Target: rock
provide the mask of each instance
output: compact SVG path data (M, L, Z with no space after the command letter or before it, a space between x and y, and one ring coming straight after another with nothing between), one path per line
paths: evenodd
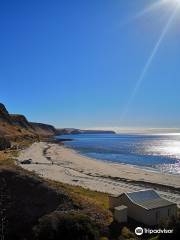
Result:
M31 164L32 163L32 159L29 159L21 161L21 164Z

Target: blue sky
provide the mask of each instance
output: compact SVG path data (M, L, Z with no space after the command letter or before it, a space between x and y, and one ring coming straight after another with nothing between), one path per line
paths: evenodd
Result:
M25 114L31 121L45 122L53 124L59 127L77 127L81 128L104 127L171 127L176 128L180 127L180 33L178 26L180 22L180 11L173 20L159 47L157 52L132 101L128 104L140 76L171 14L172 6L163 6L136 18L140 12L155 1L151 0L28 0L7 0L0 2L0 83L1 101L6 105L10 112Z

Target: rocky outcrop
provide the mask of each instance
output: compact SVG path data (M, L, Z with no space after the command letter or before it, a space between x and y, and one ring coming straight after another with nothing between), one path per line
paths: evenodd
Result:
M1 102L0 104L0 121L2 121L2 122L11 124L12 123L11 118L7 110L3 104Z

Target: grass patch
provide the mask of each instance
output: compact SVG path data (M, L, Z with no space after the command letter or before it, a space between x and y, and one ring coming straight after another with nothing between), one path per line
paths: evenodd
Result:
M16 165L15 164L14 160L9 153L10 152L2 151L0 153L0 166L12 167Z
M95 191L90 190L79 186L74 186L67 184L55 181L49 180L48 179L49 184L54 187L64 189L64 191L66 191L71 194L73 198L79 198L83 197L83 199L85 199L90 202L94 203L106 210L109 209L109 203L108 194Z

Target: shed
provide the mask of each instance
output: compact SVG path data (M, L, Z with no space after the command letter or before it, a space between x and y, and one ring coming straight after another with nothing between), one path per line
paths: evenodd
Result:
M160 196L157 192L152 189L148 189L150 190L143 190L134 192L124 193L120 195L116 196L109 196L109 200L110 208L114 209L119 206L123 205L127 207L128 209L127 213L128 217L129 217L139 222L143 223L147 225L156 225L160 223L162 221L172 217L177 217L177 206L176 204L165 199Z

